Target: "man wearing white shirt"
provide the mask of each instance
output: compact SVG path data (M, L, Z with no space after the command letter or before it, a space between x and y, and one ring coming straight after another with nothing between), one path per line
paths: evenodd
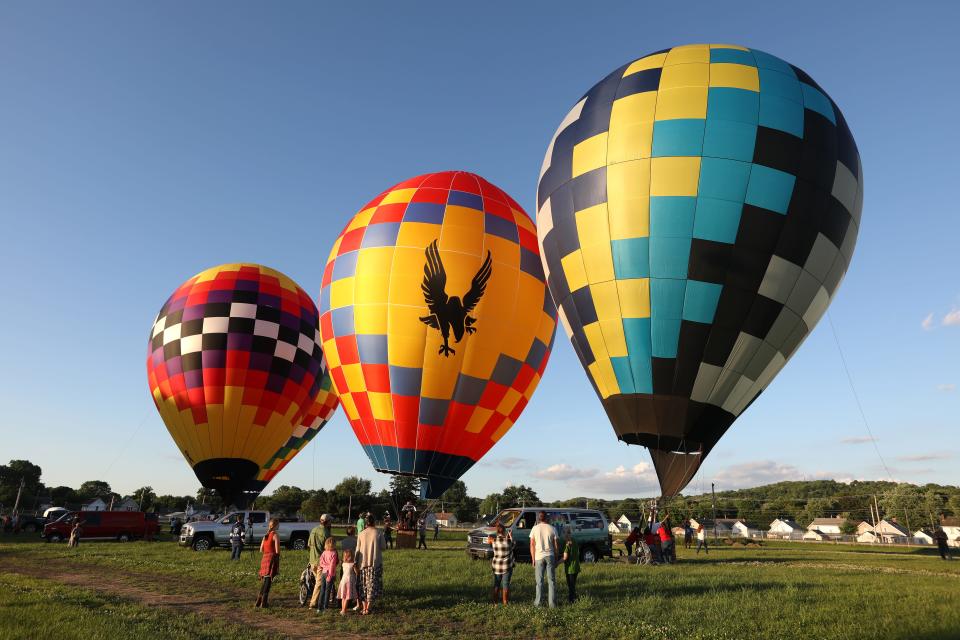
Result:
M536 588L534 606L541 607L543 581L545 576L548 584L548 604L551 609L556 606L555 593L555 574L556 558L559 551L558 546L558 537L556 529L546 521L546 514L543 510L538 515L538 523L530 530L530 553L535 572L535 578Z

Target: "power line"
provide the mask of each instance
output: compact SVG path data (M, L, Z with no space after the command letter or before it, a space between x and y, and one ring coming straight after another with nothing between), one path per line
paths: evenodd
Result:
M851 375L830 313L828 308L826 315L837 347L841 362L847 378L863 422L877 455L880 460L882 465L891 481L893 477L880 451L875 438L870 427Z

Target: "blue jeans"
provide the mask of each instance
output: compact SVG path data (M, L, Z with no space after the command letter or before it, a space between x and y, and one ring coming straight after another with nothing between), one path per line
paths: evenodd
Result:
M548 605L552 608L556 607L555 590L555 559L553 555L550 555L535 561L535 580L536 588L534 606L541 606L542 598L542 589L544 577L546 577L548 588Z
M242 544L232 544L232 551L231 560L239 560L242 552L243 546Z
M325 610L327 607L329 597L333 589L333 581L328 581L325 573L319 578L321 582L320 587L320 599L317 605L318 610Z

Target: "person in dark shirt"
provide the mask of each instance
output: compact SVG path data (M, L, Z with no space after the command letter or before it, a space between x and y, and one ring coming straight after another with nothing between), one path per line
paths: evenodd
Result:
M235 522L231 529L229 537L232 550L231 560L235 560L239 561L244 544L244 537L246 530L243 520L243 514L237 514Z

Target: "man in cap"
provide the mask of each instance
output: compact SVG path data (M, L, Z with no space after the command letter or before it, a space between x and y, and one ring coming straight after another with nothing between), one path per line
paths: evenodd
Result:
M320 556L323 552L326 539L331 536L330 521L330 516L325 513L321 515L319 524L312 529L308 539L307 546L310 556L309 562L311 570L315 570L317 564Z
M325 513L321 515L319 524L311 530L306 547L309 551L309 561L311 573L316 574L316 572L320 557L324 550L326 539L331 538L330 517ZM311 606L315 606L319 598L322 588L321 579L316 579L310 601Z

